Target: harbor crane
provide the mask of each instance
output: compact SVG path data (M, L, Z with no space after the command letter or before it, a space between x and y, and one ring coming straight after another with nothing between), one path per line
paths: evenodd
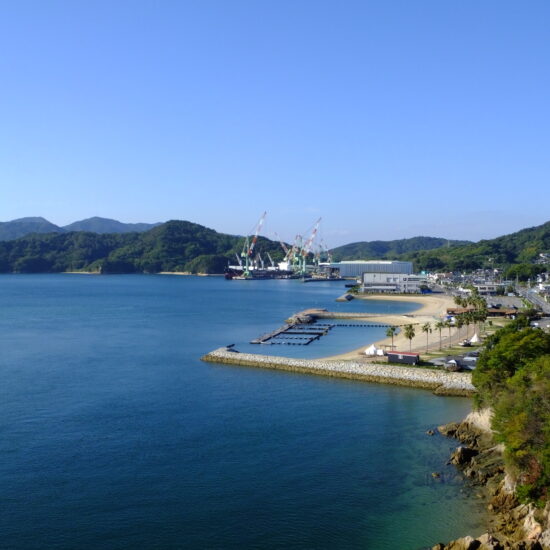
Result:
M245 260L243 275L246 277L250 276L250 268L252 263L251 259L253 258L253 252L260 232L268 212L264 211L257 224L256 223L254 234L251 240L250 240L248 235L246 236L244 245L241 253L241 257Z
M285 252L284 261L288 261L290 259L289 256L290 251L276 231L274 234L275 237L279 242L284 252Z
M318 231L320 223L322 218L319 218L315 223L312 231L308 239L303 247L301 251L301 273L304 274L306 273L306 263L308 254L311 252L312 246Z
M332 255L330 250L327 245L323 239L321 239L320 242L321 247L322 247L325 252L327 256L327 261L328 263L332 263Z
M299 253L302 248L303 241L302 236L298 234L295 238L295 240L291 249L289 252L289 256L288 261L293 263L293 271L300 271L301 267L300 262L301 257Z

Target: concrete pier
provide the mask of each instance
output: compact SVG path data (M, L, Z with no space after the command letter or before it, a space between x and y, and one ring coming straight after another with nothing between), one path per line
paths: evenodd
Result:
M359 380L428 389L439 395L470 396L475 392L470 373L454 373L417 367L381 365L372 363L346 360L300 359L233 352L229 351L225 348L220 348L205 355L201 359L208 362L253 367L283 370L302 373Z

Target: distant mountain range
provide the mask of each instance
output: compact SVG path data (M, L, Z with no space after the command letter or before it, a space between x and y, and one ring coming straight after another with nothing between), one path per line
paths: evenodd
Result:
M94 217L79 221L77 221L65 226L58 226L41 217L27 217L5 222L0 222L0 241L13 240L34 233L42 234L49 233L60 233L76 231L87 231L101 234L112 233L144 232L161 224L159 223L152 224L142 223L123 223L116 220L98 217Z
M24 218L0 225L4 241L0 243L0 272L30 272L101 271L105 273L156 273L162 271L182 271L208 273L222 273L227 263L235 261L235 255L242 251L243 237L224 234L189 221L171 221L161 224L127 224L101 218L92 218L60 228L42 218ZM540 253L550 251L550 221L540 226L527 229L495 239L472 243L428 237L415 237L408 239L354 243L333 249L334 260L357 259L400 259L413 261L416 270L469 270L483 267L522 266L517 275L524 279L545 268L533 263ZM265 256L268 251L275 261L282 260L283 252L279 243L260 236L255 249ZM22 232L33 232L16 238ZM75 231L79 227L87 230Z
M240 253L243 246L243 238L236 236L223 234L200 225L185 221L170 221L141 233L116 233L68 232L63 230L46 234L35 233L13 240L0 242L0 272L35 273L74 271L100 271L104 273L155 273L163 271L186 271L196 273L223 273L229 259L235 263L235 253ZM279 243L260 237L256 246L264 254L268 251L276 261L282 259L283 253Z
M87 231L101 234L110 233L144 232L162 224L160 223L155 223L151 224L145 223L123 223L116 220L98 217L94 217L75 222L65 226L62 229L69 232L72 231Z
M26 217L6 222L0 222L0 241L12 240L33 233L54 233L63 232L63 229L41 217Z

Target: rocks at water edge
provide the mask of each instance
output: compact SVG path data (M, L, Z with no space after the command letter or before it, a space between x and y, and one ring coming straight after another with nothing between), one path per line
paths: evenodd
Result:
M226 348L220 348L205 355L201 359L208 362L273 369L327 376L430 389L437 395L445 395L468 396L473 394L474 390L470 373L448 373L444 371L415 367L384 365L362 361L317 359L300 359L244 353L229 353Z
M495 445L490 427L490 410L471 413L462 423L453 423L438 427L440 434L457 439L463 444L452 453L450 462L454 464L474 483L483 487L488 501L488 510L491 514L487 533L475 538L468 536L458 539L447 544L440 543L434 546L432 550L550 550L550 504L543 510L537 509L532 505L520 504L513 491L513 481L505 474L502 445Z
M474 456L478 455L480 453L476 450L468 447L463 446L459 446L451 455L449 462L454 465L463 467L469 464Z

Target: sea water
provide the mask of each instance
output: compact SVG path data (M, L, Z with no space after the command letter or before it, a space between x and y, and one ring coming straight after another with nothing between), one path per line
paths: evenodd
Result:
M0 547L12 549L201 549L284 548L417 549L466 534L481 532L482 507L455 471L445 464L455 442L424 433L439 424L460 419L471 409L469 399L434 396L428 391L251 368L214 365L199 361L200 355L230 342L244 349L250 340L280 325L291 314L308 307L324 307L331 310L408 313L415 305L378 302L337 303L333 300L345 290L340 283L302 283L298 281L226 281L220 278L153 276L2 275L0 285ZM255 346L253 351L281 348L311 357L346 351L384 337L384 328L338 328L309 346Z

